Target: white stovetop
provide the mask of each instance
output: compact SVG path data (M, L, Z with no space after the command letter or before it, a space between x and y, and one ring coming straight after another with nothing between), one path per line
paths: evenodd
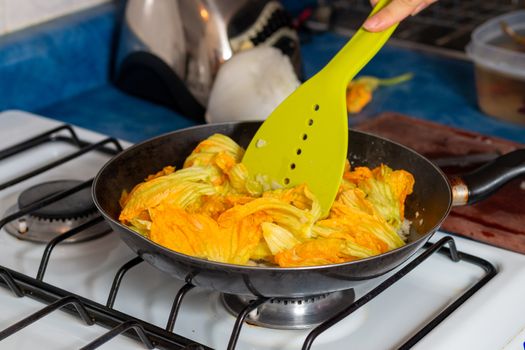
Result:
M442 255L435 255L377 298L319 337L314 343L313 349L391 349L402 343L441 308L451 302L483 274L480 268L462 262L455 264ZM455 237L459 250L482 257L495 265L500 273L414 347L417 349L523 349L525 338L525 313L523 303L525 292L525 256L461 238ZM105 304L114 274L122 264L135 256L113 233L101 238L90 242L57 247L52 256L44 281ZM115 304L116 309L162 327L166 324L173 298L182 284L145 263L141 263L126 275ZM183 303L174 331L181 335L217 349L225 349L234 321L219 302L218 293L195 289L190 291ZM0 342L0 349L30 348L57 349L79 348L104 333L105 329L98 326L87 327L80 321L62 312L56 312ZM0 217L16 200L17 193L33 184L54 179L87 179L93 177L108 158L97 154L88 154L58 168L0 192ZM56 121L18 111L0 112L0 150L61 123ZM237 349L247 350L264 349L299 349L306 335L307 331L283 331L243 325ZM1 229L0 234L0 264L35 277L44 246L37 244L19 241ZM0 161L0 183L37 166L74 150L72 146L59 143L50 143L11 159ZM0 287L0 329L5 328L44 306L28 297L18 299L5 289ZM144 349L136 342L120 335L102 348L107 349ZM105 137L76 127L79 137L93 142ZM360 296L373 285L355 291ZM438 232L433 238L434 242L444 234Z

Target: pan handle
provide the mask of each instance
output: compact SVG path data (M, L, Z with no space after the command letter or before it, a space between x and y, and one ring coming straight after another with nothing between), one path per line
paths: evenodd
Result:
M510 181L520 176L525 174L525 149L519 149L501 156L490 162L471 172L458 177L451 178L452 191L453 195L453 205L459 205L472 204L484 199Z

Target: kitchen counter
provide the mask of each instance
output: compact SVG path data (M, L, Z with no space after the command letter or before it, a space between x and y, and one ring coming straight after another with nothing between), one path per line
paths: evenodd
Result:
M11 35L4 39L0 38L0 74L7 79L0 83L0 90L7 92L6 102L0 99L0 109L22 109L133 142L137 142L170 131L204 122L184 117L169 109L126 94L117 89L109 83L111 44L114 37L116 9L111 5L105 5ZM409 72L414 73L414 79L398 86L381 88L377 91L371 104L358 115L350 117L350 126L371 118L381 112L393 111L445 124L525 143L525 126L508 123L485 115L477 109L472 63L464 60L388 45L365 67L362 74L384 77L390 77ZM346 41L346 37L331 33L309 35L302 43L302 51L305 76L310 76L323 67Z
M362 74L384 77L390 77L409 72L415 73L411 81L398 86L382 88L375 94L372 102L362 113L350 117L350 125L366 120L383 111L394 111L452 126L510 139L520 142L525 142L525 127L509 123L487 116L478 110L476 103L473 70L470 62L393 46L387 46L367 65ZM184 117L164 107L124 94L111 85L107 84L41 109L37 113L135 142L166 132L201 123L202 121ZM312 36L302 46L302 51L305 75L310 76L323 67L347 39L339 35L328 33Z

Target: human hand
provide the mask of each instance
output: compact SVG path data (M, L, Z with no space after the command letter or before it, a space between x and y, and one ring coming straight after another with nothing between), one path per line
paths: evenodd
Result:
M437 0L392 0L387 6L366 20L363 25L365 29L371 32L377 32L382 31L399 22L410 15L415 15ZM374 7L379 0L370 0L371 3Z

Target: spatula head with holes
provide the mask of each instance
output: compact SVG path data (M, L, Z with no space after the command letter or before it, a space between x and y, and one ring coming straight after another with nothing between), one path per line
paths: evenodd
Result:
M379 33L370 33L361 28L354 34L352 38L322 70L304 83L280 104L260 127L248 147L242 161L248 169L251 176L263 175L268 177L271 181L283 187L291 187L305 183L320 202L323 217L328 214L340 186L347 155L348 139L348 126L346 106L346 88L348 83L381 48L393 32L393 27ZM389 0L381 0L373 10L372 14L387 5Z

